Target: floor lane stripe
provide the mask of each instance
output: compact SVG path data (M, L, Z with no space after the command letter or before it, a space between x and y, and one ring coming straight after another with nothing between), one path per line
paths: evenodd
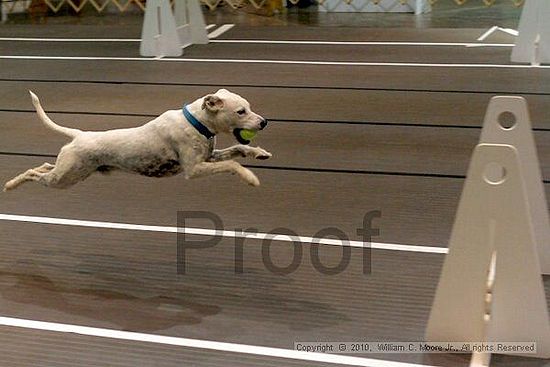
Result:
M142 39L124 38L48 38L26 37L0 37L0 41L28 42L73 42L77 43L82 42L140 42Z
M288 242L311 243L316 243L325 245L357 247L361 248L365 247L365 243L361 241L345 240L341 240L329 238L317 238L306 236L289 236L280 234L257 232L239 232L227 230L218 230L193 227L181 227L148 225L85 220L36 216L19 215L11 214L0 214L0 221L26 222L31 223L83 227L113 229L169 233L183 233L193 235L215 236L229 238L247 238L253 240L268 240ZM372 242L368 244L371 249L410 252L423 253L446 254L449 249L442 247L426 246Z
M290 45L294 44L301 45L327 45L332 46L336 45L365 46L416 46L439 47L513 47L515 44L503 43L484 43L462 42L412 42L390 41L323 41L319 40L315 41L301 40L272 40L250 39L213 39L209 42L216 43L243 44L281 44ZM140 42L142 39L128 38L124 39L114 38L48 38L24 37L0 37L0 41L42 42ZM205 28L209 30L215 27L215 24L210 24Z
M361 66L366 67L370 66L379 67L426 67L433 68L437 67L444 68L465 68L498 69L550 69L550 65L507 64L482 64L432 63L413 63L391 62L387 63L381 62L358 62L324 61L291 60L247 59L216 59L194 58L157 58L135 57L93 57L75 56L71 57L63 56L47 56L25 55L1 55L0 59L9 60L62 60L85 61L118 61L163 62L211 63L222 63L263 64L307 65L328 66Z
M351 356L320 353L299 351L288 349L241 344L195 339L141 333L67 324L0 316L0 325L29 329L53 332L75 334L96 337L167 345L225 352L246 354L269 357L338 364L343 364L351 366L378 367L430 367L425 365L414 364Z
M261 44L310 45L326 45L333 46L337 45L364 46L408 46L443 47L513 47L515 44L499 43L475 43L471 42L467 43L455 42L411 42L389 41L317 41L295 40L280 40L230 39L224 39L220 40L212 40L211 42L216 43L239 44Z
M211 39L215 38L228 31L236 25L234 24L225 24L208 34L208 38Z

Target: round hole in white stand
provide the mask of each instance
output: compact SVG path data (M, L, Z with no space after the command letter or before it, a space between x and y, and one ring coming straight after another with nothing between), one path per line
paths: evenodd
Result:
M514 128L516 126L517 122L516 117L512 112L506 111L499 114L498 118L498 122L501 127L505 130L510 130Z
M484 170L483 175L484 180L489 184L494 185L498 185L502 183L506 180L507 171L503 166L497 163L493 162L492 163L488 163Z

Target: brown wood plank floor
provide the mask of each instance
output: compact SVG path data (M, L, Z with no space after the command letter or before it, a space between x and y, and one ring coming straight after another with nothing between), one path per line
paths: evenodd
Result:
M5 236L0 245L3 251L0 291L4 312L14 317L184 337L285 348L291 348L294 341L322 340L418 340L422 338L443 257L439 255L402 253L374 250L371 254L371 274L362 273L362 250L352 250L350 265L341 273L334 276L323 275L314 270L309 259L309 245L304 245L304 256L300 267L290 275L283 277L270 273L262 262L261 245L252 241L244 246L244 274L234 274L234 243L224 240L214 248L189 251L186 275L177 276L175 254L176 240L174 235L95 229L83 229L22 223L17 227L1 223ZM271 259L278 264L285 265L292 250L285 244L272 245ZM341 259L341 249L327 246L321 251L324 264L332 266ZM390 359L422 363L426 358L421 355L392 355ZM463 360L463 356L438 356L450 364ZM68 344L78 352L77 340ZM100 340L91 344L104 345Z
M282 366L299 367L312 366L310 362L216 351L187 348L138 342L102 339L72 334L63 334L41 331L20 329L11 327L0 327L0 351L2 355L2 361L6 366L21 367L31 366L36 367L99 367L148 366L163 367L182 366L213 367L217 366L246 367L271 367ZM318 367L331 367L338 366L333 364L315 363Z
M254 110L271 120L315 122L337 122L383 124L472 127L481 127L489 99L498 94L486 94L451 92L447 93L432 93L408 91L384 91L286 88L233 87L220 84L205 86L140 85L46 82L0 82L0 111L25 111L34 112L28 93L29 88L38 94L46 111L55 112L124 114L147 115L150 119L169 109L179 109L184 103L213 92L222 87L226 87L248 99ZM531 117L535 128L550 130L550 112L547 107L550 103L550 95L529 95L525 97L529 104Z
M510 57L511 47L480 47L450 46L410 46L388 45L330 45L330 52L326 52L327 45L287 44L280 45L252 44L217 43L217 39L208 45L194 45L186 49L184 54L184 58L209 59L225 59L229 54L231 59L292 60L320 61L361 62L393 62L397 61L405 63L448 63L487 64L489 59L492 64L511 64ZM18 41L2 41L0 45L0 53L8 55L38 56L99 57L139 57L139 42L73 42L69 48L66 42Z
M371 66L315 65L271 64L267 66L262 63L243 64L227 62L214 63L210 62L145 61L81 60L24 60L2 59L0 63L0 79L7 80L14 79L60 81L64 80L85 81L105 81L121 83L127 82L186 83L217 85L237 85L285 87L358 89L362 88L440 91L451 91L522 94L527 93L546 94L550 92L549 84L550 77L545 69L521 68L504 68L494 69L457 67ZM215 64L216 73L212 73L212 64ZM102 71L97 74L96 68Z
M158 179L114 173L108 176L96 175L67 191L55 191L30 183L15 191L2 195L0 212L21 214L155 225L176 225L176 212L184 210L206 210L218 215L228 229L255 227L264 233L279 227L289 228L302 235L312 235L326 227L338 227L352 239L360 239L356 234L366 213L373 210L382 210L382 218L376 221L382 232L374 241L441 246L446 246L463 182L459 179L347 174L341 173L297 172L254 168L263 185L258 189L253 189L242 183L237 177L220 175L203 180L186 180L180 176ZM39 157L0 156L0 177L9 178L29 168L37 166L49 160ZM550 185L545 185L549 192Z
M274 167L327 170L357 171L365 173L380 172L403 174L464 176L473 150L479 139L480 129L468 129L437 127L389 126L351 124L289 122L272 121L268 129L259 134L252 144L261 146L273 152L275 157L267 161L242 160L244 164ZM66 138L43 127L34 112L0 112L4 134L0 136L1 153L57 155L61 146L67 142ZM51 114L52 118L62 125L88 130L103 130L138 126L149 121L149 117L61 114ZM550 180L550 131L536 131L535 135L544 180ZM221 147L236 144L233 137L219 136L217 144Z

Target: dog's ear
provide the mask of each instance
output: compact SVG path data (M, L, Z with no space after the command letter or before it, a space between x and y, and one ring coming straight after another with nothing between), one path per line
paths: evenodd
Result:
M223 100L219 97L213 94L212 94L205 96L203 100L202 109L207 109L212 112L217 112L223 108L224 104Z

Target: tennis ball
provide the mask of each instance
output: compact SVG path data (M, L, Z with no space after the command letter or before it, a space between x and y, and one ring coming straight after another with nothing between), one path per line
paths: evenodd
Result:
M244 129L239 132L240 136L242 139L250 141L251 140L256 136L257 132L253 130Z

